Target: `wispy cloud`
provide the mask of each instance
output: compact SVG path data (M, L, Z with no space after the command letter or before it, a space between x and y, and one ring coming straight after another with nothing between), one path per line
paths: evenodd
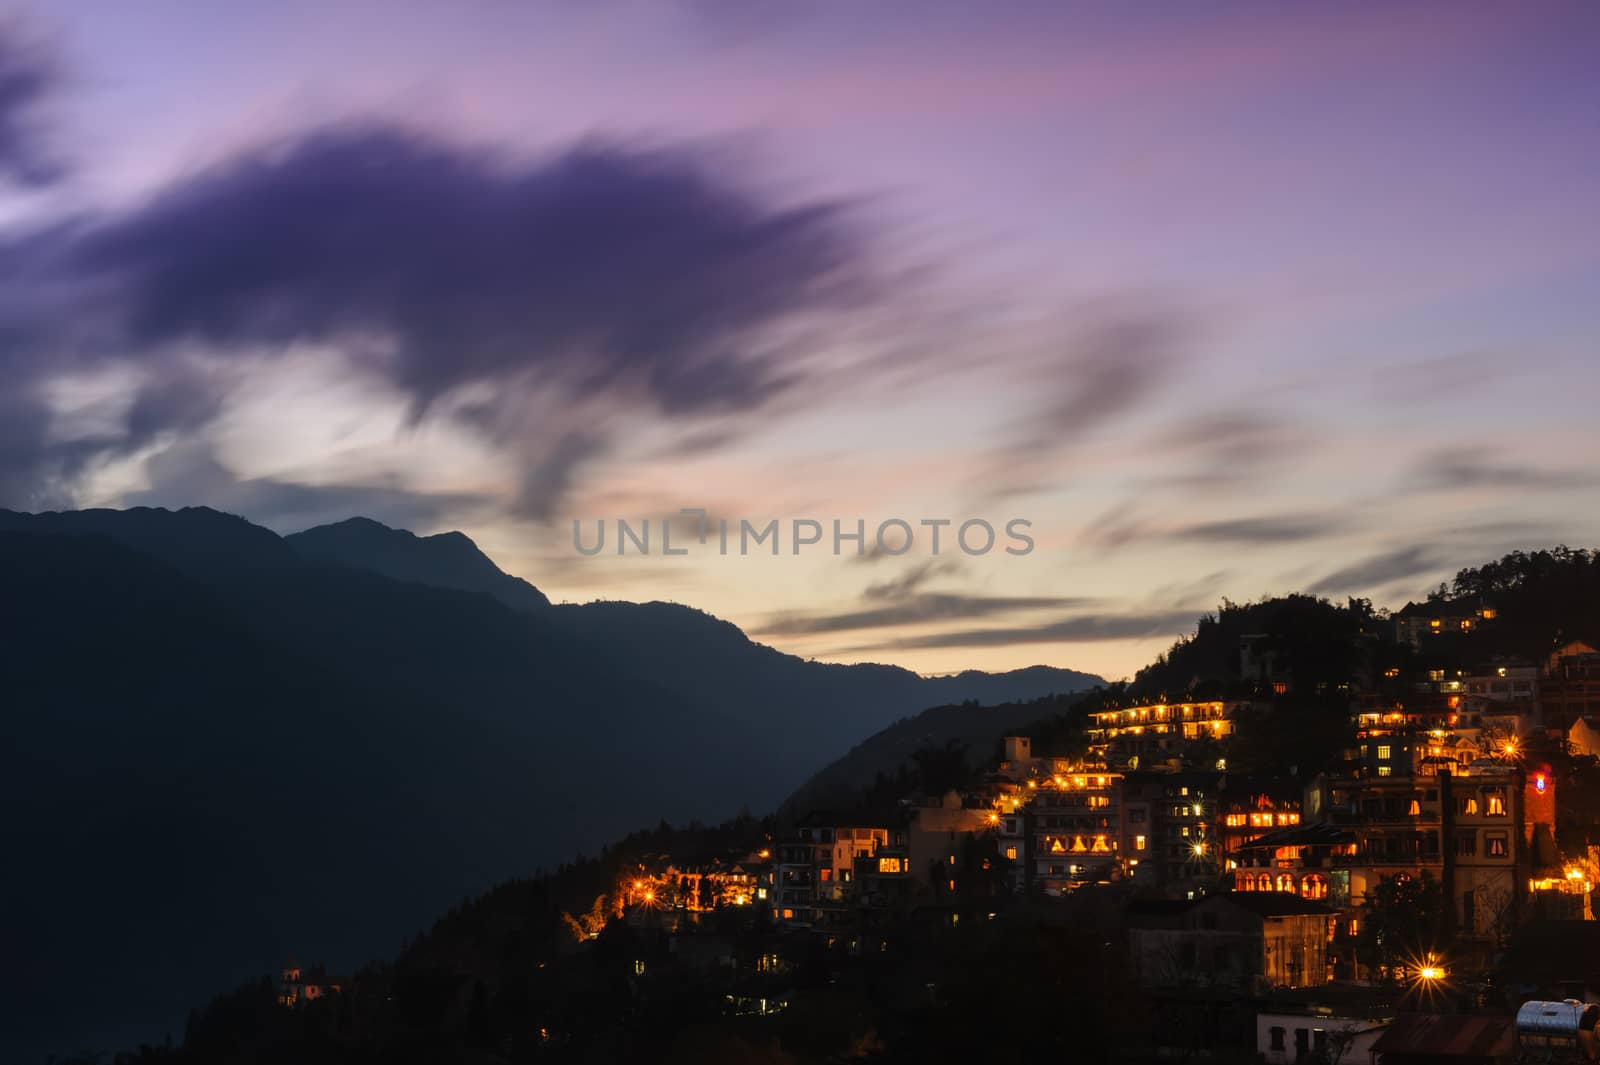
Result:
M956 630L897 638L878 643L841 650L836 654L843 656L874 652L948 648L997 647L1046 643L1099 642L1158 637L1174 637L1193 628L1195 617L1191 611L1160 611L1150 613L1082 614L1039 625Z

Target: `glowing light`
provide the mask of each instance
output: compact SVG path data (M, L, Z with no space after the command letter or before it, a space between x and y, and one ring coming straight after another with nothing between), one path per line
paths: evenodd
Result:
M1535 774L1534 783L1536 791L1541 795L1545 793L1547 788L1547 778L1545 773L1541 772Z
M1445 971L1437 966L1430 965L1421 967L1418 971L1418 975L1420 979L1432 981L1442 979L1445 975Z
M1206 853L1206 844L1202 841L1193 844L1191 849L1194 855L1198 857L1203 857Z

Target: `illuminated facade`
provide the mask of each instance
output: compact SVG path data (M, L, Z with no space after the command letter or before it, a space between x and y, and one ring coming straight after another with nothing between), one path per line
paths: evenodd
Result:
M774 918L783 927L823 927L842 923L860 858L870 858L889 845L904 846L903 834L887 827L841 824L831 819L808 818L788 837L779 842L771 892Z
M1099 711L1091 714L1094 724L1088 731L1091 753L1112 766L1132 768L1153 768L1181 755L1192 744L1203 739L1220 741L1233 733L1232 711L1237 704L1213 701L1207 702L1166 703Z
M1084 882L1108 882L1123 875L1122 774L1080 768L1078 772L1065 772L1032 782L1031 799L1026 813L1032 844L1030 878L1045 894L1061 894Z

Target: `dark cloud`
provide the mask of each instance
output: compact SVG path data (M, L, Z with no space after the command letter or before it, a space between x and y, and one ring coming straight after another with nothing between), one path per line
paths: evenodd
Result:
M1060 482L1063 457L1072 448L1107 425L1134 412L1170 380L1182 363L1183 348L1193 339L1189 323L1166 308L1141 303L1087 309L1065 339L1033 369L1032 380L1044 400L1038 409L1019 423L1011 441L994 456L985 495L1000 499Z
M1347 531L1358 523L1348 512L1299 512L1225 519L1195 523L1171 525L1141 514L1136 503L1125 502L1111 508L1088 523L1080 533L1080 539L1086 546L1108 550L1140 543L1156 542L1213 545L1264 545L1303 543L1321 539Z
M1357 592L1382 588L1400 581L1415 578L1423 574L1439 571L1443 566L1443 560L1437 551L1427 546L1409 546L1371 557L1334 571L1311 585L1307 590L1310 594L1321 595Z
M41 107L58 87L60 70L56 59L43 44L29 39L23 30L15 24L0 23L0 176L20 185L42 185L54 180L62 174L63 168L50 152L39 112Z
M950 648L987 647L1042 643L1098 642L1157 637L1170 638L1192 629L1195 615L1186 611L1159 611L1150 613L1133 613L1102 615L1078 615L1042 625L960 630L901 638L881 643L837 652L844 655L871 652Z
M418 419L436 414L442 397L465 386L483 391L464 418L525 458L521 513L544 517L571 484L577 466L605 450L607 417L716 418L760 409L796 383L798 374L774 331L780 324L854 307L873 297L864 269L866 240L851 205L839 201L778 206L738 186L731 162L709 148L653 148L589 142L536 164L517 164L391 126L355 125L323 130L199 173L124 214L88 219L0 246L0 276L20 281L10 298L29 309L13 321L8 374L18 379L119 357L162 368L163 387L136 406L135 437L203 420L214 399L199 383L172 380L173 350L200 350L210 357L271 355L298 341L335 344L406 391ZM579 426L533 415L536 395L549 407L578 409Z
M862 594L866 600L897 600L906 598L920 588L938 577L959 573L963 567L957 559L936 558L923 561L912 566L896 578L868 586Z
M1273 515L1207 522L1181 526L1164 535L1168 539L1200 543L1263 544L1295 543L1320 539L1347 528L1350 523L1345 516L1323 513Z
M1415 480L1420 487L1438 490L1458 490L1480 488L1503 490L1568 490L1593 486L1600 482L1600 477L1589 471L1542 468L1518 464L1497 458L1495 452L1487 447L1435 451L1422 459L1415 473Z
M752 632L753 636L793 636L948 621L1006 614L1082 606L1088 600L1071 597L1014 597L924 593L904 596L886 605L833 614L779 615Z
M1221 490L1249 485L1273 469L1304 453L1315 437L1304 425L1295 425L1251 410L1218 410L1190 419L1162 435L1157 442L1158 452L1172 463L1172 471L1154 479L1155 487L1171 487L1213 494Z

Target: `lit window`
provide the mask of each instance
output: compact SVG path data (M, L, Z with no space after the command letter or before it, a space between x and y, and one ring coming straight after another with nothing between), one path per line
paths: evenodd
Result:
M1475 815L1479 812L1478 805L1476 798L1469 797L1464 800L1461 813L1468 815Z
M1408 814L1411 816L1416 816L1420 815L1420 805L1418 800L1414 798L1409 802Z
M1491 835L1487 837L1487 852L1489 857L1506 857L1508 853L1508 841L1504 835Z
M1504 816L1506 812L1503 795L1497 794L1491 794L1487 796L1487 814L1491 816Z
M1146 849L1146 836L1142 835L1137 835L1135 839L1136 850L1142 850Z
M1379 745L1377 749L1377 756L1379 760L1390 760L1392 756L1392 749L1390 745Z
M878 861L878 869L880 873L898 873L902 872L902 860L897 857L880 857Z
M1378 766L1378 775L1381 777L1386 777L1392 775L1392 767L1386 765Z
M1014 846L1008 846L1005 850L1005 856L1008 860L1015 861L1017 858L1017 848Z

